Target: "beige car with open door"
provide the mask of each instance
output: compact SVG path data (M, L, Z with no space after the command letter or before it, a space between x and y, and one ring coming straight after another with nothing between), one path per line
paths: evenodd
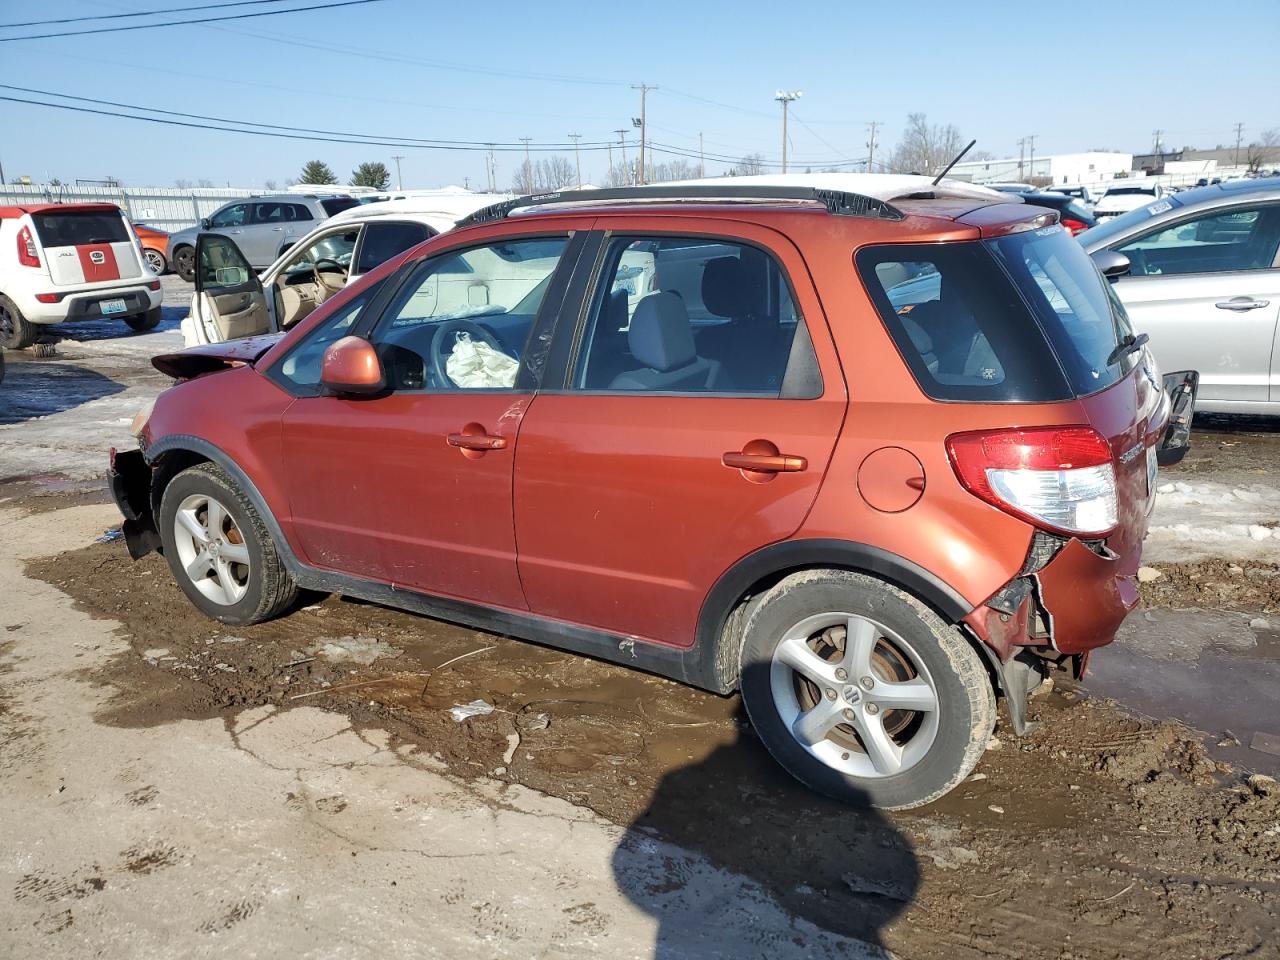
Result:
M219 342L266 333L271 329L270 316L262 282L233 241L221 235L205 233L198 236L196 243L195 295L193 300L192 317L198 316L201 326L213 334L206 342Z

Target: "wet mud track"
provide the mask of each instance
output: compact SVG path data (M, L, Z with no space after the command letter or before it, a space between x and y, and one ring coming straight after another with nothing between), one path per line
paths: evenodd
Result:
M154 726L185 718L234 717L247 707L312 705L343 713L355 728L378 727L446 764L456 776L517 782L589 807L630 829L626 843L643 844L647 835L669 839L759 883L791 912L833 932L876 939L903 957L1139 958L1275 956L1280 925L1280 788L1266 777L1248 777L1208 756L1199 737L1178 725L1132 718L1065 680L1033 703L1036 731L1019 741L1002 725L973 778L944 800L922 811L889 815L844 808L815 796L783 775L749 731L736 698L716 697L638 672L334 596L270 624L232 629L203 618L186 602L159 556L132 564L120 542L107 542L29 564L28 574L56 585L94 616L118 620L131 648L88 678L114 691L98 720L119 726ZM456 721L450 709L477 701L490 710ZM685 881L674 862L662 890L677 890ZM0 631L19 632L24 624L0 622Z

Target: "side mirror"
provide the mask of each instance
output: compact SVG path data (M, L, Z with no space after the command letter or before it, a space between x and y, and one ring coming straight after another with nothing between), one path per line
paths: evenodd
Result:
M373 345L368 341L356 336L347 336L333 343L326 349L322 359L321 374L321 385L332 393L339 395L369 395L382 392L385 388L385 377L379 357Z
M1131 265L1129 258L1125 255L1113 250L1103 249L1095 252L1091 256L1095 264L1100 270L1106 279L1113 280L1126 276L1130 273Z
M202 230L209 230L211 226L209 218L201 218L199 222Z

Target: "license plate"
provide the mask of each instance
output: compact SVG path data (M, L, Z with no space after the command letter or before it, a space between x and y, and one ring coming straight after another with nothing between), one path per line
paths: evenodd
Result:
M113 299L109 300L100 301L99 305L102 314L107 316L124 313L127 308L125 299Z
M1154 444L1146 449L1146 464L1147 492L1149 496L1153 493L1156 487L1158 471L1157 446Z

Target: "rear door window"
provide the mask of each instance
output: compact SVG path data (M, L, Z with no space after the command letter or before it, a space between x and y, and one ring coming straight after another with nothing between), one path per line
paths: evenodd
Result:
M129 238L123 217L120 213L88 211L80 212L70 211L69 212L34 213L32 218L42 244L45 248L92 244L129 242Z
M374 222L366 226L355 272L359 274L367 273L393 257L428 239L433 233L425 224L410 222Z
M749 244L695 237L621 238L611 241L581 347L574 380L575 389L647 393L780 395L800 319L784 272L770 254Z

